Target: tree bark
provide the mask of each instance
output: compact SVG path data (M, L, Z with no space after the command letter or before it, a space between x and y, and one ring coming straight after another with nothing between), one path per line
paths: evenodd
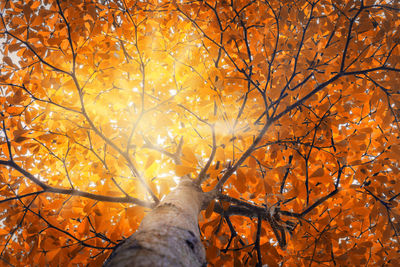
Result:
M141 267L174 266L194 267L207 265L206 260L204 247L200 239L200 234L198 226L198 214L207 201L206 194L190 180L183 180L176 189L169 194L160 204L145 216L136 232L131 236L117 246L104 264L103 267L123 267L130 266Z

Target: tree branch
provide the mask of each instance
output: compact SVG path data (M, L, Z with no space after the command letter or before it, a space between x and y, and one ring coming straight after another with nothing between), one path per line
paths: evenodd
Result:
M30 180L39 186L43 189L42 193L46 192L51 193L55 193L73 196L78 196L87 198L99 201L119 203L130 203L149 208L153 208L155 205L151 203L129 196L121 197L115 197L95 194L78 190L76 189L71 189L61 188L50 186L43 182L27 171L22 168L13 161L8 161L0 160L0 165L4 165L13 168Z

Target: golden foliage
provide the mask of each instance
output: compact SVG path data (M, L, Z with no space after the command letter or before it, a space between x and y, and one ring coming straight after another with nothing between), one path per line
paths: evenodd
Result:
M390 1L248 1L140 1L17 0L0 2L0 30L2 62L0 66L0 207L0 257L4 265L24 266L33 265L69 266L101 264L118 241L134 232L148 209L175 187L180 176L188 176L202 183L203 191L222 190L223 195L209 205L199 225L206 240L208 262L215 266L235 266L265 264L269 266L370 265L399 265L400 197L399 76L400 48L400 6Z

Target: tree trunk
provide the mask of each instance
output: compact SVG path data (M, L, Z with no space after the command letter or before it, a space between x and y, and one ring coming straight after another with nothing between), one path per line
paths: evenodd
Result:
M205 193L200 188L195 186L191 181L185 180L180 183L178 187L173 191L155 208L145 216L138 229L134 234L124 241L119 244L104 264L103 267L114 267L133 266L137 267L178 266L206 266L205 250L200 238L200 234L198 226L198 215L206 201Z

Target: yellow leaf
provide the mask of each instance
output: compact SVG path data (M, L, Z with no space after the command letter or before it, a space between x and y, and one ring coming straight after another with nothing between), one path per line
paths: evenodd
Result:
M192 167L181 165L176 165L175 168L175 172L177 176L181 176L180 177L188 174L195 171L197 169Z
M223 148L222 147L218 147L216 151L216 157L215 157L217 161L224 162L225 160L225 153Z
M152 165L155 160L154 156L151 155L147 160L145 165L145 169L147 169Z
M185 146L182 148L182 152L183 156L182 159L192 164L192 165L196 165L197 163L197 159L191 148L187 146Z

